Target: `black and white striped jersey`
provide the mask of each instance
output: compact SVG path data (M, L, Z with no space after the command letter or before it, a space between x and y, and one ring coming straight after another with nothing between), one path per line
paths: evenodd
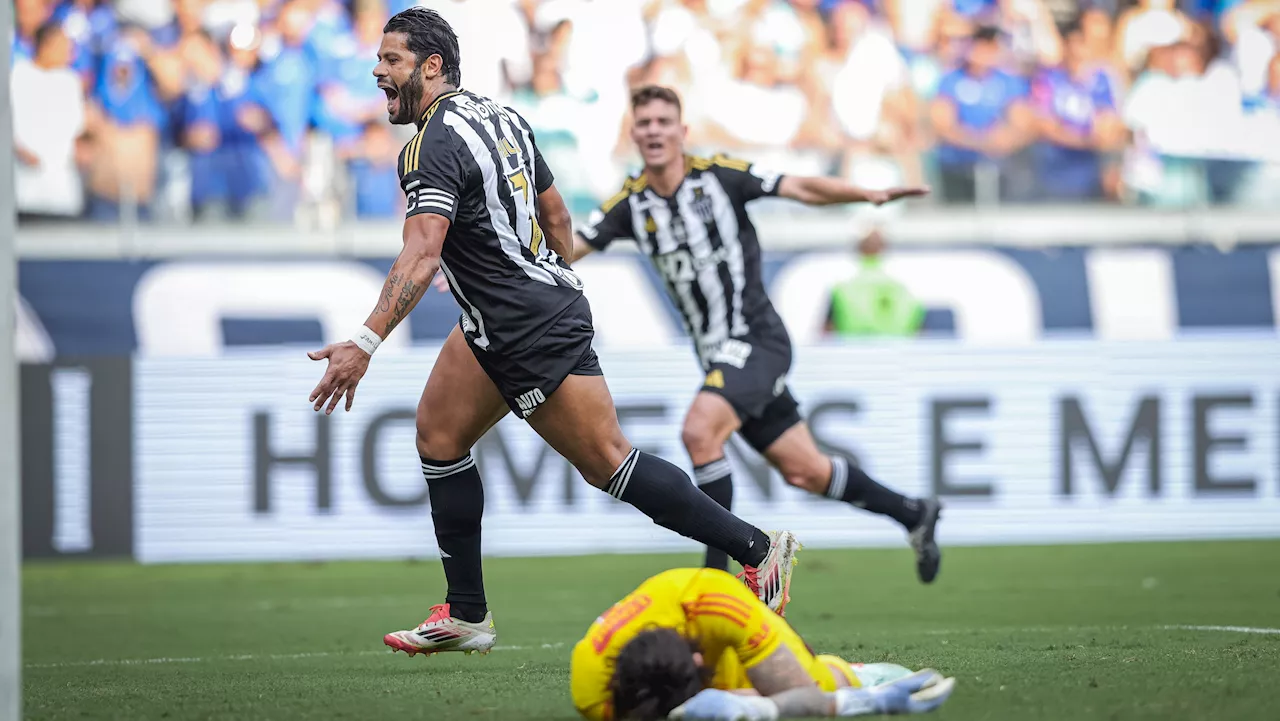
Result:
M462 310L461 324L466 337L477 348L498 353L520 350L535 342L569 305L582 296L582 283L559 255L548 247L536 216L537 195L552 186L554 178L537 148L530 126L517 112L471 92L460 90L442 94L424 114L419 131L400 153L398 172L407 201L407 217L432 212L452 221L443 247L441 267Z
M662 197L649 186L645 173L629 178L621 191L594 212L587 226L578 230L591 246L601 251L614 240L633 239L652 262L665 283L669 295L683 317L704 368L715 362L715 355L742 344L728 344L724 341L786 332L764 289L758 235L747 213L745 204L757 198L776 195L781 176L764 172L747 162L719 156L709 159L690 156L686 158L686 176L672 198Z

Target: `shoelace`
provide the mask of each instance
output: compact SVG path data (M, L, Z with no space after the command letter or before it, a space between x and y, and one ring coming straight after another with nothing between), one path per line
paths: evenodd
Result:
M450 617L447 604L438 604L430 607L431 612L426 620L423 621L421 625L448 620ZM442 618L435 618L440 614Z
M737 577L745 582L745 583L754 593L759 594L760 587L758 575L758 569L754 567L744 567L743 571Z

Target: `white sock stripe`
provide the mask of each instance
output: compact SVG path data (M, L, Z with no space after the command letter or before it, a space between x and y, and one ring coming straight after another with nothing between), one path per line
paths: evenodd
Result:
M624 467L618 480L618 485L615 497L621 500L626 490L628 484L639 458L639 453L638 449L634 449L629 456L629 462L624 463Z
M611 495L620 500L622 496L635 464L638 459L639 453L638 449L633 448L612 476L611 482L607 492Z
M838 500L843 498L847 480L847 462L842 456L831 456L832 468L832 473L831 480L826 495L830 498Z
M731 474L731 465L726 457L694 469L694 477L697 485L704 485L721 479Z
M437 472L445 472L453 470L474 462L474 457L469 455L457 461L446 465L441 465L432 461L425 461L421 463L423 470L429 470Z
M473 457L469 455L467 457L459 461L446 466L439 466L425 462L421 464L422 472L425 478L430 479L436 479L446 477L469 469L475 466L475 461Z

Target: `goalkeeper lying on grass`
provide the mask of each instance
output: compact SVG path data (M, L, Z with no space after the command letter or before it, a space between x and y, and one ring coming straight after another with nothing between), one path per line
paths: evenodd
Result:
M572 652L571 689L575 707L591 721L681 719L688 721L750 721L805 717L845 717L878 714L924 713L939 707L949 696L956 681L931 670L917 672L892 664L852 664L834 656L815 656L794 630L731 575L716 569L675 569L652 577L598 618Z

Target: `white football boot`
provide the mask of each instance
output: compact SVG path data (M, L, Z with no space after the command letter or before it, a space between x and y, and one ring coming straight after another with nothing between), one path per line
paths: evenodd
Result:
M470 623L451 616L449 603L432 606L430 616L415 629L397 631L384 635L384 644L396 651L403 651L411 657L419 653L429 655L445 652L462 652L468 655L473 653L488 654L496 643L496 632L492 612L488 612L482 622Z
M801 545L791 531L771 531L766 533L770 540L770 549L763 563L758 567L745 566L743 570L738 576L753 593L772 610L780 616L784 615L785 607L790 600L789 591L793 569L796 562L796 553L801 549Z

